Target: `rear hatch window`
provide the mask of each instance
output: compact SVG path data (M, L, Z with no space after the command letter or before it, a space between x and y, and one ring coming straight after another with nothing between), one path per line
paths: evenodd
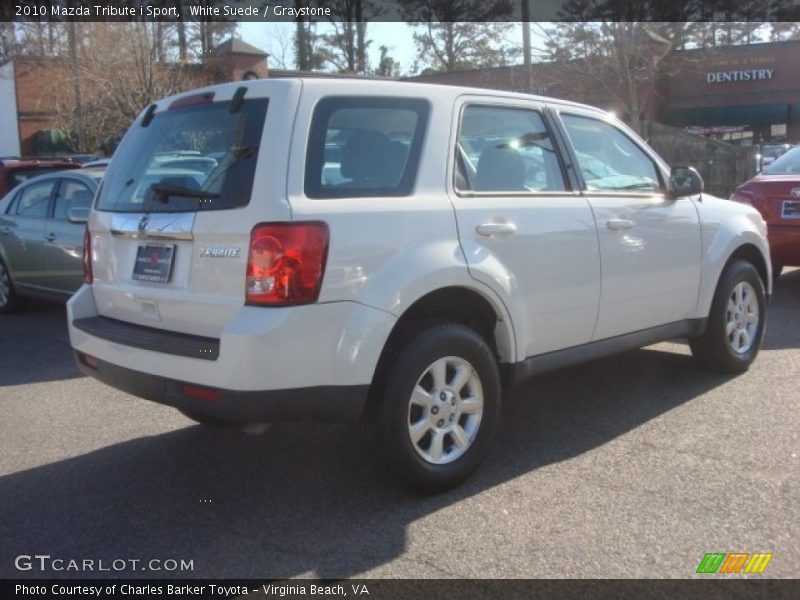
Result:
M119 212L181 212L231 209L247 205L251 195L258 151L268 104L265 98L245 99L238 111L230 112L228 102L211 102L185 105L155 113L149 125L142 127L138 121L128 133L115 153L97 200L96 210Z

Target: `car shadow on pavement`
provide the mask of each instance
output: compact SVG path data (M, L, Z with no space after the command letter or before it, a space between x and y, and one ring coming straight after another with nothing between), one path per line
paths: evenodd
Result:
M0 315L0 387L83 377L72 360L68 335L65 305L31 301L23 311L6 315Z
M766 335L762 347L766 350L774 350L792 348L800 348L800 269L795 269L785 273L775 281L772 297L768 309L768 318ZM776 326L780 322L780 327Z
M644 349L585 365L543 375L508 394L503 420L491 454L476 475L457 490L435 496L420 496L396 486L365 448L357 427L298 424L277 424L260 436L194 426L116 444L82 455L0 477L0 577L84 577L92 573L58 572L18 572L13 558L21 554L46 554L67 559L166 558L193 560L193 572L120 572L118 576L217 577L269 578L308 575L332 578L355 576L401 558L409 543L409 528L414 522L498 486L510 484L520 475L586 453L730 380L697 370L689 355ZM448 576L435 566L400 561L393 565L393 576ZM467 543L472 534L456 530L470 519L452 525L453 543ZM478 566L465 576L482 576Z

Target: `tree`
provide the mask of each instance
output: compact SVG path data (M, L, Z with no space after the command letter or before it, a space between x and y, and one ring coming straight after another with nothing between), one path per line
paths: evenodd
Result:
M308 20L304 17L298 17L296 20L296 27L294 39L295 53L295 65L298 70L303 71L313 71L321 68L325 60L322 52L319 47L320 43L320 38L316 31L316 23Z
M16 31L16 24L13 22L0 22L0 63L17 54Z
M382 45L379 47L380 55L378 65L375 71L376 75L384 77L397 78L400 76L400 65L394 58L389 55L389 50L386 45Z
M545 38L545 52L548 58L559 65L558 72L563 79L562 84L569 85L574 89L584 86L583 94L590 95L592 90L601 90L611 104L620 108L624 119L637 131L644 132L648 113L655 95L655 84L661 62L671 48L671 43L651 31L646 23L636 22L599 22L595 23L563 23L558 26L542 31Z
M290 68L290 57L294 42L293 36L286 31L283 27L278 26L273 29L272 33L268 35L266 40L267 48L266 48L270 58L270 68L276 67L280 69L286 70Z
M450 71L469 68L501 66L506 64L520 51L516 48L503 47L507 42L504 37L512 28L512 24L492 21L511 14L512 7L508 0L401 0L401 15L413 29L419 64L429 66L437 70Z
M794 22L776 22L770 24L769 37L770 41L778 41L795 40L800 39L800 23Z
M188 64L159 62L158 44L154 37L153 28L142 22L118 23L70 23L69 45L73 50L65 62L53 63L66 65L59 76L56 71L51 87L56 98L55 126L76 133L80 151L94 151L110 136L124 131L144 107L158 99L184 90L210 83L210 73Z
M332 10L328 19L333 32L320 35L322 43L321 51L326 63L330 64L340 72L365 73L367 69L367 49L370 43L367 37L368 16L376 16L377 10L373 2L366 0L332 0L321 3Z

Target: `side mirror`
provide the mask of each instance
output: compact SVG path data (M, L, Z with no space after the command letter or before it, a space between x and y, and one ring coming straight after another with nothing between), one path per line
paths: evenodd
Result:
M704 190L704 183L702 177L695 168L686 166L678 166L671 169L669 181L669 196L674 199L694 195L701 194Z
M70 207L68 210L67 217L69 222L79 224L84 224L88 222L89 214L89 207Z

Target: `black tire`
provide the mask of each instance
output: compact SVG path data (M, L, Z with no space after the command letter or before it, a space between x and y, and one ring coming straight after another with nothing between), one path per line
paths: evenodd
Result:
M202 425L223 428L239 427L243 424L237 422L229 421L215 417L210 416L184 409L178 409L178 411L188 418Z
M776 281L780 276L783 270L784 266L782 265L773 265L773 272L772 270L773 281Z
M740 373L746 371L757 356L764 334L766 322L766 296L763 283L755 267L749 262L739 260L728 265L720 278L713 300L705 332L701 335L689 340L692 353L701 366L712 371L722 373ZM726 332L729 315L736 314L730 312L728 307L735 289L741 283L748 284L754 292L758 308L758 321L749 347L743 347L741 351L736 351ZM736 337L735 331L732 336Z
M6 314L14 312L20 309L23 305L23 301L18 295L15 290L11 275L4 263L0 259L0 314Z
M412 489L428 493L441 492L457 486L474 472L486 455L498 424L501 406L501 387L497 362L485 340L473 330L463 325L446 323L429 325L406 338L387 370L376 410L370 423L370 432L389 470ZM434 455L433 438L442 439L444 464L437 464L422 457L425 436L430 436L429 452ZM431 408L421 408L410 401L417 384L430 386ZM445 362L445 393L435 392L431 366ZM417 442L412 442L410 431L411 419L426 421L427 433ZM468 380L459 391L448 386L456 381L455 373L469 366ZM471 399L477 397L477 390L483 393L482 415L467 410ZM456 428L472 434L462 438L461 449L456 442ZM433 406L434 397L438 404Z

